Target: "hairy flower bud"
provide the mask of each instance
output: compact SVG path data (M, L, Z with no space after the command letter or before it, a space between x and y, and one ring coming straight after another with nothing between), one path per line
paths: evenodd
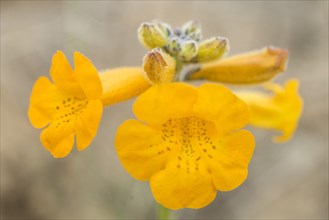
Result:
M172 81L175 73L176 63L174 59L168 54L163 51L159 48L157 48L148 52L145 56L143 62L143 66L144 70L146 73L148 78L152 83L156 84L167 83Z
M198 50L198 43L193 40L187 40L189 41L185 41L182 46L182 50L179 53L179 57L182 61L187 62L193 62L194 59L195 61L197 56Z
M206 62L211 61L217 59L221 57L226 53L228 52L229 48L228 40L226 38L220 37L212 37L214 38L210 38L203 41L199 44L198 57L198 61L201 62Z
M171 38L166 46L166 48L170 54L175 55L176 55L181 51L181 47L180 40L178 37L175 36Z
M159 26L154 24L148 23L143 23L138 30L138 38L142 45L148 49L152 49L157 47L161 47L160 48L166 45L167 43L168 37Z
M156 26L159 27L165 36L165 37L169 38L173 33L173 31L170 25L164 22L159 21L155 21Z
M194 40L198 42L201 38L201 32L202 34L201 25L199 22L195 21L190 21L186 23L182 26L182 32L186 37Z

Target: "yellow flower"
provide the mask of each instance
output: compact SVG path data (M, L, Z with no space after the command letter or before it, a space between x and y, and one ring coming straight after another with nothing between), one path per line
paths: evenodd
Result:
M73 70L62 52L58 51L53 57L50 72L51 77L54 83L50 82L48 78L44 77L40 77L34 85L30 99L30 104L28 114L31 123L34 127L39 128L47 127L42 131L40 139L44 147L56 158L65 157L72 149L74 142L74 135L76 138L78 150L82 150L89 146L96 134L102 114L103 106L109 105L132 98L146 90L150 85L149 81L146 79L144 71L140 68L132 67L111 69L104 71L99 74L97 70L89 60L81 54L77 52L74 53L74 57L75 69Z
M302 98L298 93L298 88L299 82L296 80L288 80L285 85L283 89L279 84L270 83L266 84L265 88L273 92L273 94L268 94L260 92L238 92L237 95L244 101L248 104L251 114L250 124L259 127L278 130L282 132L281 136L274 137L273 140L277 142L283 142L289 140L293 135L297 127L299 119L301 115L303 107L303 102Z
M190 208L201 208L208 204L215 198L217 190L226 191L234 189L246 179L248 171L248 165L254 150L254 139L251 133L245 130L239 130L248 123L249 113L246 104L234 95L230 90L223 86L214 84L204 84L197 88L183 83L170 83L168 84L156 85L152 87L138 97L133 107L133 111L139 120L128 120L119 127L115 140L115 146L120 159L126 170L135 178L139 180L149 180L152 191L156 200L164 206L171 209Z
M103 110L103 106L100 99L102 95L102 86L96 69L90 61L80 53L76 52L74 54L75 69L73 70L62 52L58 51L53 57L50 71L50 75L54 83L51 83L47 77L40 77L34 85L30 99L30 105L28 115L32 125L37 128L42 128L47 126L42 132L40 138L42 143L47 150L49 150L54 157L65 157L72 149L74 142L74 136L76 136L78 150L83 150L90 144L96 134Z

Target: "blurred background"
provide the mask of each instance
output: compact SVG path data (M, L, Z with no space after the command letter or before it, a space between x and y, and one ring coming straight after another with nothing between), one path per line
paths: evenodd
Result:
M96 67L100 69L122 66L139 66L146 51L137 40L136 31L141 22L159 19L169 23L173 26L179 26L191 19L198 20L203 24L203 37L224 36L230 40L232 54L258 49L271 45L288 49L290 56L288 70L275 80L281 83L290 78L298 78L301 83L300 91L304 99L305 108L295 138L284 144L271 143L272 131L253 130L257 141L256 150L250 165L249 176L242 186L230 192L219 192L215 201L205 208L197 210L186 209L174 212L177 218L187 219L328 219L328 1L199 1L155 1L57 1L1 1L1 217L5 219L74 219L128 219L151 219L155 217L155 203L147 182L140 182L134 179L124 170L117 157L113 144L116 129L124 120L134 117L131 111L133 100L110 106L104 112L97 136L90 147L78 153L76 149L65 159L54 159L41 145L39 139L40 130L32 128L27 117L30 93L33 85L37 78L44 75L48 77L52 54L61 49L72 63L73 51L80 51L93 61Z

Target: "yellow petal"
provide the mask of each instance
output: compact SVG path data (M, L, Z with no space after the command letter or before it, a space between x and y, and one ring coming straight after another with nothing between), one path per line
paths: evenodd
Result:
M50 70L50 74L52 79L57 87L61 90L70 94L76 95L83 94L83 92L75 77L74 73L64 54L60 51L57 51L54 55L52 59L52 64Z
M247 124L249 119L249 114L247 105L230 91L229 89L221 85L215 84L206 83L197 88L198 95L198 99L194 107L194 112L200 117L215 123L218 130L222 134L230 132L241 128Z
M178 161L171 160L165 169L156 174L151 178L150 183L151 189L156 201L165 207L171 209L175 210L183 208L201 208L207 205L213 201L216 196L217 191L212 182L210 174L206 167L201 164L197 170L191 170L191 172L187 173L185 167L184 169L185 164L183 162L179 168L177 165Z
M125 68L120 68L112 69L101 72L99 76L102 84L103 90L103 94L101 99L104 105L109 105L124 101L139 95L151 86L145 75L144 71L140 68L136 67L129 67Z
M238 92L237 95L247 103L249 107L251 114L250 124L258 127L270 129L274 129L282 132L282 136L274 137L274 141L279 142L283 142L289 140L293 135L297 127L299 119L301 115L303 107L303 101L301 97L298 93L298 84L299 84L297 80L288 80L285 85L283 89L279 84L268 84L264 86L275 94L271 95L266 93L258 92Z
M215 198L216 192L216 188L222 190L230 190L241 184L245 179L247 174L248 164L251 158L254 147L254 143L253 136L247 131L239 131L228 136L223 136L218 132L214 123L194 116L192 117L176 118L170 119L157 128L153 128L135 120L128 120L119 127L115 141L115 145L121 162L127 171L135 178L141 180L150 180L152 191L156 200L164 206L171 209L190 208L201 208L207 205Z
M81 118L85 112L90 112L89 108L91 107L87 108L88 100L72 96L62 95L64 94L57 93L55 97L59 99L56 103L56 111L53 117L49 126L42 131L41 136L41 141L44 147L52 153L54 157L64 157L71 151L74 141L74 133L77 120ZM92 128L95 122L91 120L89 123ZM87 136L83 138L82 137L82 141L88 138ZM80 129L78 134L81 135ZM89 135L87 132L84 134ZM80 136L79 142L81 142ZM101 104L99 100L97 101Z
M134 120L127 120L119 127L116 135L115 142L115 146L119 157L122 164L129 173L135 178L139 180L149 180L154 173L159 171L164 168L164 163L166 160L169 152L167 150L161 142L161 137L158 132L150 127L145 125L138 121Z
M230 83L235 84L245 84L258 83L270 80L274 77L279 73L284 71L286 64L288 56L288 52L282 49L269 47L262 50L233 56L216 61L208 63L202 64L199 71L192 73L188 76L188 79L205 79L220 82Z
M41 128L47 125L53 118L56 111L56 105L58 101L58 91L55 85L54 85L45 77L40 77L34 85L31 95L30 100L30 104L28 114L31 124L36 128Z
M75 76L76 75L77 80L88 99L97 99L101 98L102 94L102 86L98 73L97 69L94 66L91 61L80 53L78 52L74 52Z
M233 189L239 186L246 179L248 172L248 165L253 153L255 144L253 136L250 132L245 130L241 130L232 134L228 136L219 138L219 142L215 145L213 150L211 153L212 159L207 161L210 170L212 175L213 181L217 189L223 191L228 191Z
M64 157L68 155L72 149L74 142L74 131L73 122L70 122L65 125L59 126L55 123L50 124L48 127L43 130L40 136L40 139L44 147L56 158L60 158Z
M195 88L187 84L181 83L169 83L171 84L156 85L152 87L139 96L133 106L133 110L137 118L151 125L157 125L163 123L170 118L185 117L193 114L191 110L196 100L197 96Z
M77 119L75 124L75 128L77 143L77 147L80 151L84 149L88 146L89 146L95 136L97 132L100 121L102 116L103 106L101 101L99 100L93 100L89 101L86 107L80 114Z

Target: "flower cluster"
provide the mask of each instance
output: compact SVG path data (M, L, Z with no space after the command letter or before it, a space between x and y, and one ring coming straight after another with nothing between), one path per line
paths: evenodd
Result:
M298 80L289 80L283 88L278 84L267 82L285 70L288 54L286 50L271 47L248 53L222 58L229 51L227 38L217 37L202 40L201 27L197 22L189 22L174 30L167 24L159 21L151 23L143 23L138 30L138 37L142 44L149 50L145 56L141 67L126 67L98 71L88 59L78 52L74 53L74 70L70 66L63 53L59 51L53 56L50 74L52 81L45 77L39 77L32 90L28 114L31 124L37 128L44 128L40 136L42 145L56 158L65 157L71 152L75 138L78 151L90 146L97 132L104 107L138 96L132 108L137 119L127 120L118 128L114 144L121 163L131 176L141 181L150 181L150 186L155 199L158 203L170 209L193 208L201 208L207 205L215 198L217 191L229 191L239 186L247 178L248 168L255 146L254 136L243 128L249 124L257 127L281 131L282 135L273 139L278 142L288 141L295 132L303 108L302 99L298 93ZM256 91L232 91L220 83L241 84L262 84L272 94ZM188 82L202 79L210 81L198 87L192 86Z
M202 40L202 35L201 26L198 22L192 21L185 23L182 27L174 29L169 25L163 22L157 21L151 23L143 23L138 30L139 41L148 49L161 48L163 49L178 61L186 63L198 63L211 61L222 57L228 50L228 40L223 37L213 37L208 39Z

